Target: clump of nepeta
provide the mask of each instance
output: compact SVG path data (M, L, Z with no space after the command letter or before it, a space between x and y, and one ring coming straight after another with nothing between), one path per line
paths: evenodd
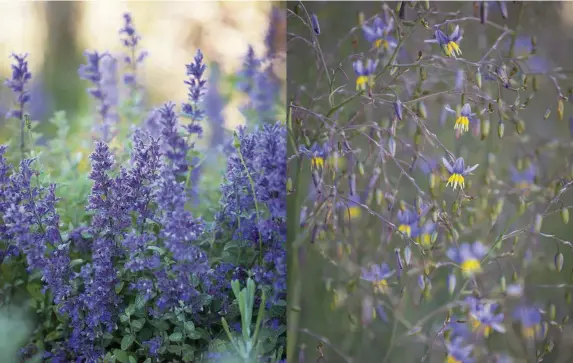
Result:
M220 135L218 142L224 145L224 158L218 167L200 168L206 157L198 145L210 122L225 123L221 118L223 103L204 100L210 86L212 99L222 99L206 78L207 65L200 49L182 71L188 90L187 101L180 106L170 101L156 107L146 104L145 90L140 81L148 54L129 14L124 15L124 24L119 33L126 54L117 55L97 50L85 51L86 63L78 67L78 74L88 85L87 92L94 104L86 128L89 139L70 135L65 113L59 111L50 122L59 128L57 137L40 146L34 125L25 125L29 94L27 86L32 76L26 63L31 55L14 55L13 73L6 83L17 100L7 116L21 124L20 147L0 146L0 253L2 294L6 304L15 293L27 292L39 324L20 354L23 360L33 357L51 362L109 362L220 361L224 358L208 355L214 345L226 344L245 362L284 362L286 289L286 129L278 112L281 84L271 68L273 59L257 56L250 47L247 51L245 66L238 76L248 100L242 111L257 115L233 137ZM204 190L203 177L221 188ZM236 329L250 333L239 341ZM247 284L246 290L239 290L239 284Z

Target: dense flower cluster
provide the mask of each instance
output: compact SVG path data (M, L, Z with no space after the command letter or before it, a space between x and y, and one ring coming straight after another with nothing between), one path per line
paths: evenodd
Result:
M125 14L120 36L128 54L124 56L123 84L131 91L126 100L121 96L117 58L106 52L86 52L87 64L80 66L79 75L93 85L87 91L98 103L97 135L90 158L91 171L87 177L91 186L85 207L85 217L76 224L61 223L60 215L74 213L73 206L62 208L56 195L62 186L45 182L36 158L23 158L17 170L8 160L9 147L0 145L0 264L14 271L14 278L21 278L36 300L40 322L38 332L21 352L22 359L39 351L48 362L99 362L103 360L156 362L161 361L194 361L220 355L209 351L212 343L225 333L221 323L223 317L235 330L250 329L251 321L241 321L239 302L231 290L231 280L245 281L252 275L258 288L254 324L259 305L263 306L259 340L247 343L265 349L257 352L265 363L284 344L285 318L276 308L284 310L286 295L286 194L286 127L277 118L275 106L279 97L280 84L273 73L255 67L250 79L249 103L264 116L239 129L236 148L229 146L225 179L220 191L222 209L199 216L191 202L191 188L197 189L201 175L196 163L199 153L192 138L201 136L204 120L222 125L222 98L215 83L210 90L205 75L206 66L200 49L187 69L188 101L178 110L174 103L169 102L151 111L140 126L132 128L127 156L109 145L113 137L122 136L117 126L126 115L120 106L124 103L143 109L146 105L129 103L140 89L136 78L147 52L140 49L141 39L129 14ZM27 69L26 56L16 56L12 77L7 83L19 100L15 116L21 117L29 97L25 87L31 76ZM259 62L272 62L271 51ZM191 123L181 123L179 114L191 119ZM229 144L221 131L219 143ZM236 251L239 257L228 255L227 251Z

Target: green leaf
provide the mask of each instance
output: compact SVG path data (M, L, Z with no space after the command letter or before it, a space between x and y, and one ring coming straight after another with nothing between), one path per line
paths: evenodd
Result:
M159 253L161 255L165 254L165 250L159 247L155 246L148 246L147 249L150 250L155 251Z
M170 345L167 350L171 353L178 355L182 354L181 353L181 347L177 345Z
M122 281L115 286L115 290L116 294L119 294L122 290L124 286L125 283Z
M36 283L28 283L26 287L31 297L35 300L39 301L43 301L44 299L44 295L41 290L42 288L40 284Z
M197 340L202 338L202 334L201 331L197 330L192 330L194 331L190 331L187 333L187 337L193 340Z
M195 357L195 348L192 346L188 344L184 344L182 348L182 358L184 362L193 362Z
M116 348L113 352L114 355L117 360L122 363L129 363L129 356L127 352L117 349Z
M134 332L138 332L141 330L145 323L145 319L138 319L133 321L132 320L131 325L132 329Z
M132 363L137 363L137 361L133 356L129 356L129 362Z
M143 363L151 363L152 362L151 358L147 358Z
M62 332L58 330L55 330L46 335L44 339L44 342L47 342L56 340L62 337Z
M183 334L181 332L177 332L175 333L174 333L169 336L169 340L173 342L179 342L183 340Z
M134 304L129 304L127 308L125 309L124 313L128 316L130 316L134 314L136 309Z
M184 323L185 330L188 332L194 332L195 330L195 326L193 322L188 321Z
M147 301L143 295L137 295L135 299L135 309L138 310L142 309L145 305Z
M121 349L123 350L127 350L132 345L135 340L135 338L131 335L126 335L122 338L121 343Z

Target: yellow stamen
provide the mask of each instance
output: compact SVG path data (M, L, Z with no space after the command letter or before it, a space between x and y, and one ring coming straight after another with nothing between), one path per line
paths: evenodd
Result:
M458 56L462 54L461 50L456 42L450 41L446 46L447 50L447 54L448 56L452 55L454 57Z
M383 39L377 39L374 43L376 48L384 47L382 48L386 50L389 48L389 44L387 40Z
M426 233L424 235L423 233L419 239L419 242L422 246L426 248L430 248L432 244L431 235Z
M491 333L492 332L492 328L489 326L483 326L479 320L472 317L471 316L470 321L472 326L472 330L476 331L477 329L482 330L483 335L487 338Z
M529 189L531 185L529 182L525 181L520 181L522 182L517 183L516 186L518 189L525 190Z
M533 338L537 335L540 330L538 325L534 326L528 327L522 327L522 335L526 338L532 339Z
M404 234L408 237L412 236L411 235L411 227L412 226L403 224L399 226L399 231Z
M446 358L445 363L462 363L462 362L453 357L454 356L448 355Z
M356 89L359 90L364 90L366 89L366 85L369 81L369 77L367 76L359 76L356 80Z
M384 280L381 280L374 282L374 290L379 292L381 293L385 293L388 289L388 284L387 280L383 279Z
M312 158L311 163L312 167L316 169L323 168L324 164L324 158L322 157L317 156Z
M471 275L477 272L481 271L481 264L479 260L475 259L469 259L462 262L461 267L463 273L469 275Z
M446 185L447 186L452 185L454 190L456 190L456 189L459 184L461 188L465 188L465 182L464 177L460 174L455 173L450 176Z
M356 206L352 206L345 210L345 216L350 219L356 219L360 217L361 215L361 211L360 207Z
M454 129L458 129L462 132L467 132L469 129L469 121L468 117L462 116L461 116L457 118L455 124Z

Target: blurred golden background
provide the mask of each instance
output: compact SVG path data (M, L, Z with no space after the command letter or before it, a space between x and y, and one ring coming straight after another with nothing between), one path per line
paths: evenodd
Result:
M4 79L10 75L10 53L29 53L29 66L33 77L42 72L46 90L57 95L53 110L79 108L86 98L85 91L78 93L78 88L85 88L86 83L80 80L77 74L77 66L85 62L82 53L86 49L110 52L115 55L123 52L118 33L123 24L123 12L130 12L137 30L142 37L141 48L149 51L149 56L145 59L139 80L146 87L152 106L168 101L180 102L186 99L185 76L185 64L190 63L198 47L204 53L206 64L216 60L224 74L236 73L240 67L248 45L252 45L259 56L265 52L265 39L273 2L238 1L220 2L215 1L181 2L170 1L156 2L124 2L118 1L60 2L0 1L0 75ZM233 97L225 110L226 127L233 127L245 121L236 106L241 102L241 97ZM284 80L287 71L284 66L275 68L280 78ZM276 40L284 43L284 35ZM0 93L0 98L6 97L7 93Z

